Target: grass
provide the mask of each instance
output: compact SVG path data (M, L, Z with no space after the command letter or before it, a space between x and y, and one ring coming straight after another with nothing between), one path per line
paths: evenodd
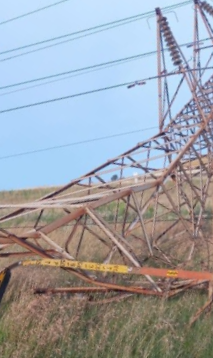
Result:
M58 294L53 296L47 295L33 295L33 289L37 287L53 287L77 285L76 279L62 270L38 267L20 268L13 271L11 280L0 306L0 357L7 358L124 358L211 358L213 349L212 329L212 314L202 316L190 329L188 324L190 319L207 300L207 296L202 291L196 292L189 291L183 295L170 300L161 300L153 297L137 296L132 296L122 301L105 304L96 304L87 296ZM0 192L0 202L22 202L31 201L52 191L52 188L15 192ZM112 202L106 209L106 219L110 220L110 215L118 210L118 216L122 217L124 209L122 202L117 209ZM51 211L49 217L44 218L48 223L55 218L55 212ZM153 209L151 206L146 216L150 219L153 215ZM209 203L207 214L211 215L212 211ZM99 255L99 248L97 244L95 255ZM90 244L86 246L85 257L88 252ZM104 299L103 295L97 295L96 299ZM5 260L1 267L11 261ZM159 223L159 227L164 223Z
M187 328L189 318L205 300L205 296L201 294L189 293L180 298L176 298L171 301L166 301L138 296L132 297L125 301L103 305L91 305L87 299L78 299L74 297L56 296L32 296L29 289L31 278L22 284L22 290L18 293L11 284L2 303L0 318L0 349L1 357L8 358L42 358L46 357L51 358L83 358L117 358L142 357L156 358L160 357L171 358L186 358L190 357L197 358L210 358L213 347L212 334L212 317L210 316L197 322L191 329Z

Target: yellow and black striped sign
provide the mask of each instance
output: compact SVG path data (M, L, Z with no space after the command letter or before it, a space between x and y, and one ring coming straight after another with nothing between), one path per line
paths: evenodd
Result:
M46 266L57 267L68 268L77 269L106 272L120 273L124 274L129 272L129 270L128 266L123 265L109 264L103 264L91 262L89 262L73 261L64 259L43 259L39 260L27 260L22 262L22 265L25 266L33 265L40 266Z
M8 268L4 269L4 270L0 272L0 303L2 299L8 284L10 280L11 274L9 269Z
M24 266L28 266L32 265L37 266L49 266L53 267L77 269L89 271L109 272L110 273L126 274L147 275L151 276L172 278L181 279L202 280L213 281L213 273L209 272L201 272L170 269L160 268L155 268L146 266L138 267L132 267L124 265L114 264L109 264L90 262L77 261L73 260L65 259L49 259L31 260L27 260L19 262L18 264ZM4 281L4 276L5 274L3 270L0 274L0 288L1 286L1 282Z
M174 270L168 270L167 273L167 277L169 277L176 278L178 275L178 271Z
M5 269L4 271L0 272L0 287L1 287L5 279L6 273Z

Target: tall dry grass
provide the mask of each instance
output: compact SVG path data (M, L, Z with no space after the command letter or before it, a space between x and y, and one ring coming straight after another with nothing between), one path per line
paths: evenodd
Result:
M155 358L161 357L170 358L186 358L190 357L197 358L208 358L212 357L213 342L212 337L213 332L211 315L199 321L189 330L188 323L190 317L206 299L205 295L191 292L170 301L161 300L139 296L131 297L127 300L116 303L93 305L86 297L66 296L62 295L50 296L33 296L32 289L35 284L32 272L22 281L23 275L17 272L10 285L1 304L0 319L0 356L4 358L100 358L128 358L132 357ZM40 279L44 279L44 272Z
M25 268L21 267L12 272L12 277L0 306L0 357L5 358L136 358L211 358L213 354L213 342L212 335L213 331L211 314L201 318L195 325L189 328L188 324L191 316L203 305L207 298L202 292L188 292L182 296L177 297L171 300L161 300L151 297L133 296L123 301L105 304L94 304L90 297L82 295L67 295L63 294L52 296L44 295L39 296L32 293L35 287L51 287L77 285L76 280L63 270L37 267ZM37 192L29 191L24 194L20 192L4 193L0 193L0 201L5 202L12 202L32 200L47 193L47 188ZM90 249L91 245L87 245L83 251L83 256L91 256ZM60 235L55 234L54 240L60 243ZM95 255L99 255L99 248L97 244ZM6 260L0 265L6 265L11 260ZM97 295L100 300L104 295ZM164 228L159 226L159 230Z

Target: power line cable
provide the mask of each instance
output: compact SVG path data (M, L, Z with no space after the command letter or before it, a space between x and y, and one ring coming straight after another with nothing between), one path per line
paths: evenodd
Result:
M88 74L113 67L120 65L122 65L130 62L131 61L135 61L143 58L141 57L137 58L133 58L129 60L124 61L120 63L116 63L109 65L101 67L95 68L77 73L61 78L55 79L56 80L51 80L37 84L29 86L19 89L14 90L7 92L0 93L0 97L3 96L11 95L11 94L28 90L35 88L53 83L54 83L70 79L71 78L82 76Z
M146 53L146 55L147 56L144 56L145 54L142 54L143 56L135 57L134 56L128 60L121 62L116 63L112 63L112 64L96 68L91 69L86 71L82 71L78 73L69 75L62 78L57 78L59 79L52 80L29 86L23 88L5 92L1 93L0 92L0 97L5 96L11 95L15 93L20 92L26 91L31 89L43 86L54 83L63 81L72 78L81 76L102 70L103 70L114 67L119 65L123 65L130 62L130 61L134 61L139 60L152 55L155 54L156 54L157 51L153 51L153 53ZM180 47L182 46L184 45L180 45Z
M122 83L110 86L100 88L83 92L73 94L65 96L55 98L43 101L37 102L32 103L20 106L10 108L6 109L0 111L0 114L2 114L10 112L19 110L33 107L42 105L56 102L69 99L87 95L97 93L104 91L110 90L126 86L139 85L144 85L147 81L156 79L160 77L163 77L177 75L182 74L178 71L157 76L159 75L145 78L141 80L134 81ZM186 73L187 72L197 71L199 69L185 69ZM202 69L200 70L208 70L213 69L212 65L211 67L200 68Z
M7 85L0 87L0 90L6 89L8 88L20 86L22 85L31 83L45 80L70 74L84 71L96 68L103 67L107 65L115 64L125 62L129 60L130 60L147 56L151 55L156 53L156 51L150 51L152 52L143 53L118 59L97 64L76 69L58 73L41 77L16 83Z
M121 24L119 24L109 27L99 30L86 34L75 37L67 40L61 41L55 44L48 45L40 48L35 49L12 56L6 57L0 60L0 62L3 62L11 60L17 58L22 57L29 54L42 51L46 49L55 47L55 46L63 44L77 40L81 38L89 37L90 36L99 33L109 30L137 21L138 20L132 20Z
M94 90L87 91L70 95L65 96L39 102L37 102L21 106L19 106L3 110L0 111L0 114L23 109L37 106L46 104L60 101L77 97L82 96L88 95L93 93L97 93L103 91L110 90L116 88L130 85L134 81L130 82L115 85L101 88Z
M64 44L70 42L75 41L82 38L88 37L92 35L96 34L109 30L137 21L141 19L141 18L133 20L132 20L118 24L98 30L88 33L82 35L69 39L65 40L52 44L42 47L25 52L15 55L7 57L4 58L0 60L0 62L3 62L11 60L17 58L22 57L29 54L42 51L46 49L52 48L56 46ZM0 54L1 56L1 52Z
M154 10L149 12L143 13L129 17L117 20L107 23L88 28L63 35L44 40L34 43L29 44L19 47L7 50L0 52L0 56L1 55L13 52L32 47L59 40L68 37L81 34L85 34L67 40L58 42L53 44L36 49L19 54L2 59L0 62L6 61L29 54L39 51L45 50L45 49L54 47L68 42L77 40L81 38L86 37L105 31L121 26L143 19L155 14ZM175 4L161 9L162 11L167 10L171 10L176 8L182 6L188 5L193 0L189 0L182 3Z
M54 3L41 8L36 9L34 10L20 15L6 20L1 22L0 21L0 25L3 25L16 20L26 17L30 15L32 15L38 12L41 12L42 11L58 5L64 3L68 1L71 1L69 0L62 0Z
M143 17L145 17L156 14L154 10L147 12L135 15L117 20L116 20L106 23L98 25L92 27L66 34L44 40L19 47L0 52L0 55L20 50L39 45L53 41L59 40L70 36L77 35L87 32L99 29L103 27L107 27L122 22L124 22L137 19ZM172 5L162 8L162 11L171 9L189 4L193 0L189 0L184 2ZM69 0L64 0L67 1Z
M136 21L153 13L151 10L150 12L142 14L136 15L126 18L95 26L81 30L54 37L44 40L14 48L0 52L0 55L22 50L22 49L26 49L32 47L59 40L76 35L84 34L85 33L96 30L99 30L106 27L108 29L115 25L120 24L121 26L127 22L132 21ZM55 44L54 46L61 43L62 42ZM76 37L78 38L76 39L80 38L82 37ZM97 32L93 32L95 33L97 33Z
M130 61L128 60L139 59L145 57L151 56L156 54L158 52L155 50L152 51L122 58L115 60L105 62L98 64L97 64L76 69L58 73L41 77L24 81L12 84L7 85L0 87L0 90L6 89L8 88L20 86L22 85L40 81L57 77L63 76L68 74L80 72L100 67L104 67L113 64L115 64ZM188 42L180 45L178 46L180 47L188 46L194 43L192 42ZM209 37L201 40L199 41L202 42L212 39ZM165 48L164 51L168 51L168 48Z
M137 82L142 84L146 84L141 82L149 80L158 78L160 76L155 76L144 79L145 80L127 82L105 87L100 88L93 90L77 93L70 95L55 98L43 101L31 103L32 104L28 104L21 106L14 107L3 110L0 111L0 114L2 114L14 111L28 108L42 105L60 101L78 97L96 93L126 86L132 85L132 84Z
M99 137L94 138L81 141L74 142L56 146L48 147L40 149L23 152L19 153L2 156L1 155L0 160L12 158L29 155L38 153L50 151L78 145L100 141L108 139L115 138L128 135L146 131L158 128L157 126L153 126L155 127L150 127L127 132L119 133L111 135Z

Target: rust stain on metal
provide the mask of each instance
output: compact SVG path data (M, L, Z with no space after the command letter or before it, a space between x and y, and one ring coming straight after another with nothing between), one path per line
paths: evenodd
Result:
M169 297L198 285L199 280L212 281L212 258L209 248L209 242L213 240L206 235L203 223L213 172L212 168L213 158L213 76L208 76L208 67L212 59L211 48L207 59L207 50L203 59L197 23L199 16L209 37L213 44L213 34L206 15L213 16L213 7L206 2L195 1L194 12L194 31L192 44L187 47L192 49L192 64L186 60L185 48L179 46L167 19L160 9L156 9L157 27L158 115L159 130L156 135L138 144L57 190L31 203L0 205L4 213L0 218L0 233L1 261L4 257L23 256L51 260L73 259L73 261L85 261L85 251L87 255L87 265L63 267L67 272L96 287L78 288L87 292L103 292L113 290L125 293L150 294ZM99 267L116 266L131 267L131 271L115 272L100 270L95 273L95 277L91 277L89 263L98 259ZM182 109L175 115L176 103L183 85L188 88L189 98L188 103L178 103ZM189 263L192 268L198 249L202 258L198 264L198 272L183 270ZM130 273L140 275L142 279L140 287L135 286L133 277L131 285L125 284ZM11 225L17 218L25 223L29 222L32 228L18 230ZM192 280L177 290L173 283L181 279ZM170 93L170 83L174 78L173 73L178 82L172 82L172 89ZM171 59L166 58L165 46L169 52ZM71 287L68 292L78 292L77 288ZM201 309L196 316L196 320L205 309ZM122 284L119 283L121 273L123 275ZM174 65L174 72L167 71ZM16 250L20 246L24 251ZM137 177L132 176L137 170ZM169 224L169 217L174 221ZM154 259L156 268L152 267ZM6 252L9 246L11 251Z

